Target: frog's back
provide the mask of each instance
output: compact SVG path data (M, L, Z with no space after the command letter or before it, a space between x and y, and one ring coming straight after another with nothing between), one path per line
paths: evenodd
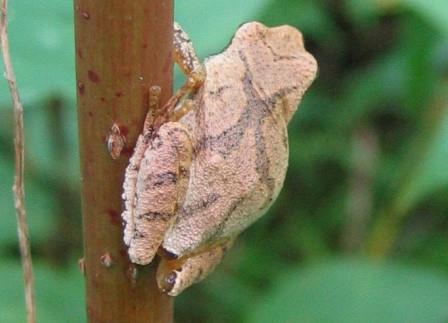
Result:
M303 80L291 78L289 86L283 86L280 75L267 73L284 61L276 61L277 57L272 55L272 50L259 33L271 30L258 23L250 23L241 28L239 37L222 53L207 59L205 65L207 76L204 85L194 98L195 109L181 120L193 136L194 157L190 173L189 187L184 205L179 209L177 221L167 234L164 243L164 248L176 254L184 254L199 247L203 244L235 236L265 212L275 199L282 187L287 167L288 151L286 125L303 93ZM263 73L271 80L267 83L263 77ZM250 33L244 33L245 26Z

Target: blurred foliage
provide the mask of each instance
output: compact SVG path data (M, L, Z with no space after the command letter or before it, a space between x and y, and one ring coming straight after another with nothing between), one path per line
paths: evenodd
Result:
M34 272L36 276L36 298L38 311L36 319L40 322L62 322L73 323L84 322L85 313L83 291L83 279L79 272L77 267L73 266L69 269L64 270L52 268L47 264L42 263L38 261L34 267ZM19 262L15 262L1 259L0 268L0 274L2 278L2 285L0 291L0 322L8 323L11 322L25 322L25 315L23 298L22 281L21 266Z
M259 323L282 322L335 322L347 323L368 322L372 323L397 322L445 322L448 314L446 303L448 292L446 288L448 281L447 275L437 275L430 271L413 268L413 266L390 264L382 266L360 261L341 260L315 264L301 270L282 275L281 279L270 294L262 301L257 303L249 315L249 322Z
M269 213L243 234L213 275L204 282L193 287L175 300L177 322L444 322L448 321L448 99L448 2L444 0L284 0L219 1L193 0L176 2L176 17L189 33L202 58L225 48L237 26L248 20L259 20L268 25L291 24L303 31L308 49L319 61L320 74L290 125L290 166L284 189ZM10 18L11 48L25 110L26 144L26 196L37 283L38 314L41 322L84 322L82 279L76 268L82 249L74 75L72 2L68 1L11 1ZM6 84L0 81L0 204L2 208L0 225L0 322L22 322L24 318L20 271L11 187L13 175L12 117ZM183 82L177 74L176 84Z

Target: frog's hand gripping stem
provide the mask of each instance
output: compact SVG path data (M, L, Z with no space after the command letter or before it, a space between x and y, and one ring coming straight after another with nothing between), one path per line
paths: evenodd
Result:
M132 262L142 265L150 263L154 257L162 241L166 231L174 221L178 206L183 204L188 184L190 166L192 155L192 145L187 130L179 123L169 122L162 125L154 136L149 133L140 137L133 156L126 172L126 180L124 187L125 210L122 215L125 222L124 241L129 248L128 253Z

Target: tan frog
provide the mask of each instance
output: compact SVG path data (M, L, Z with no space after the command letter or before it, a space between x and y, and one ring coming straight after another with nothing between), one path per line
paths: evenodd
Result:
M122 216L125 223L124 238L132 262L141 265L150 264L157 252L162 256L157 272L157 281L160 289L170 295L175 296L192 284L205 278L220 261L226 250L240 233L267 211L278 195L283 185L288 163L288 149L287 126L306 90L315 78L317 67L315 59L304 48L301 32L289 26L269 28L255 21L241 25L228 47L221 53L210 57L200 64L188 37L176 23L174 27L174 58L187 76L187 82L168 103L165 115L159 116L149 113L126 172L123 197L126 206ZM151 112L157 108L159 89L153 86L150 98Z

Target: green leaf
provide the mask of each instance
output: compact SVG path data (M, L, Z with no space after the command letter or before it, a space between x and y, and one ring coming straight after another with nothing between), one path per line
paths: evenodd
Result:
M429 1L425 0L401 0L402 4L414 10L421 15L427 19L431 24L442 32L448 35L448 21L447 17L448 7L448 1L444 0L433 0Z
M76 270L73 264L71 271L57 270L46 265L36 264L34 268L36 290L37 312L37 322L57 322L80 323L85 322L85 312L83 284L83 279L81 274ZM0 275L2 278L2 283L0 289L0 322L8 323L25 322L25 313L22 276L20 264L11 262L3 263L0 262Z
M273 291L252 308L248 322L330 322L334 323L367 322L395 323L406 322L446 322L448 318L448 276L440 274L424 269L391 263L382 265L359 260L344 260L321 263L288 274L283 277Z
M73 21L73 4L69 1L47 0L36 0L32 1L12 1L9 7L9 31L11 54L22 101L26 105L54 93L74 100L75 93L74 46ZM9 94L7 90L6 82L2 79L0 83L0 107L10 102Z
M305 42L312 35L322 40L337 36L334 34L339 32L338 31L331 18L330 12L325 9L325 4L319 1L309 0L303 0L299 1L295 0L285 0L279 1L275 0L271 0L269 6L264 11L260 21L270 26L287 24L298 27L302 31L305 36Z
M423 132L420 135L415 141L416 145L420 144L424 146L421 150L418 156L415 156L415 165L411 170L412 174L406 182L397 202L398 209L405 211L430 194L440 189L448 188L448 169L447 165L448 157L448 104L444 102L445 106L437 115L432 116L430 134ZM436 108L431 110L437 110L437 106Z
M377 1L367 0L345 0L344 2L346 11L349 15L349 16L357 25L361 27L366 24L379 18L381 12L382 6Z

